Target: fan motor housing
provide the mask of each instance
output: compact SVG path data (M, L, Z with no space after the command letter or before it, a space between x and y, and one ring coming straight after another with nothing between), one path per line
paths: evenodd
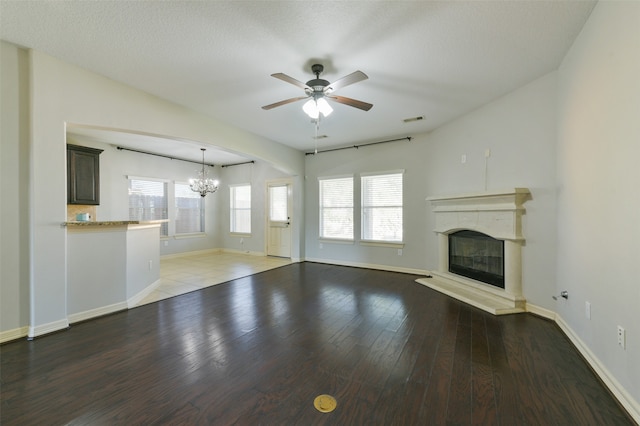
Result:
M310 87L315 91L321 91L330 84L329 81L322 79L312 79L307 82L306 85Z

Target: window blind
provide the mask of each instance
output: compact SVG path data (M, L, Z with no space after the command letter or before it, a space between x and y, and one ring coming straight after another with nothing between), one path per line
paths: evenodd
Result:
M321 238L348 239L354 239L353 212L353 177L340 178L319 179L320 228L319 233Z
M230 187L230 232L241 233L251 233L251 185L238 185Z
M131 178L129 182L128 196L129 202L129 220L153 220L168 219L167 183L160 181L136 179ZM168 236L168 223L162 223L160 231L161 236Z
M403 238L403 173L398 173L361 176L362 214L362 239L372 241L395 242L402 242Z
M175 231L176 235L178 234L201 233L205 231L204 210L204 198L198 193L191 190L189 184L179 183L175 183L175 208L176 206Z

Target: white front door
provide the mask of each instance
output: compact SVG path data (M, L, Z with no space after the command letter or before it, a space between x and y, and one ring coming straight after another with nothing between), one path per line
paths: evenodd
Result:
M290 258L291 254L291 183L268 183L267 188L268 188L267 231L267 255Z

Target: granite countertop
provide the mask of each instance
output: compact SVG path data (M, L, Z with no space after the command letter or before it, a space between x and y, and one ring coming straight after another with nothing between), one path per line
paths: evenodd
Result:
M70 226L93 227L116 226L136 225L141 224L141 225L158 224L168 222L168 218L163 220L151 220L147 221L131 220L109 221L73 221L63 222L62 226Z

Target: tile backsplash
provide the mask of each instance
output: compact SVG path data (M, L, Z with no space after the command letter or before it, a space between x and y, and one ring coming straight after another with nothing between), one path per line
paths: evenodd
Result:
M92 205L77 205L67 204L67 221L70 222L76 221L76 215L82 213L88 213L90 216L90 221L96 221L96 206Z

